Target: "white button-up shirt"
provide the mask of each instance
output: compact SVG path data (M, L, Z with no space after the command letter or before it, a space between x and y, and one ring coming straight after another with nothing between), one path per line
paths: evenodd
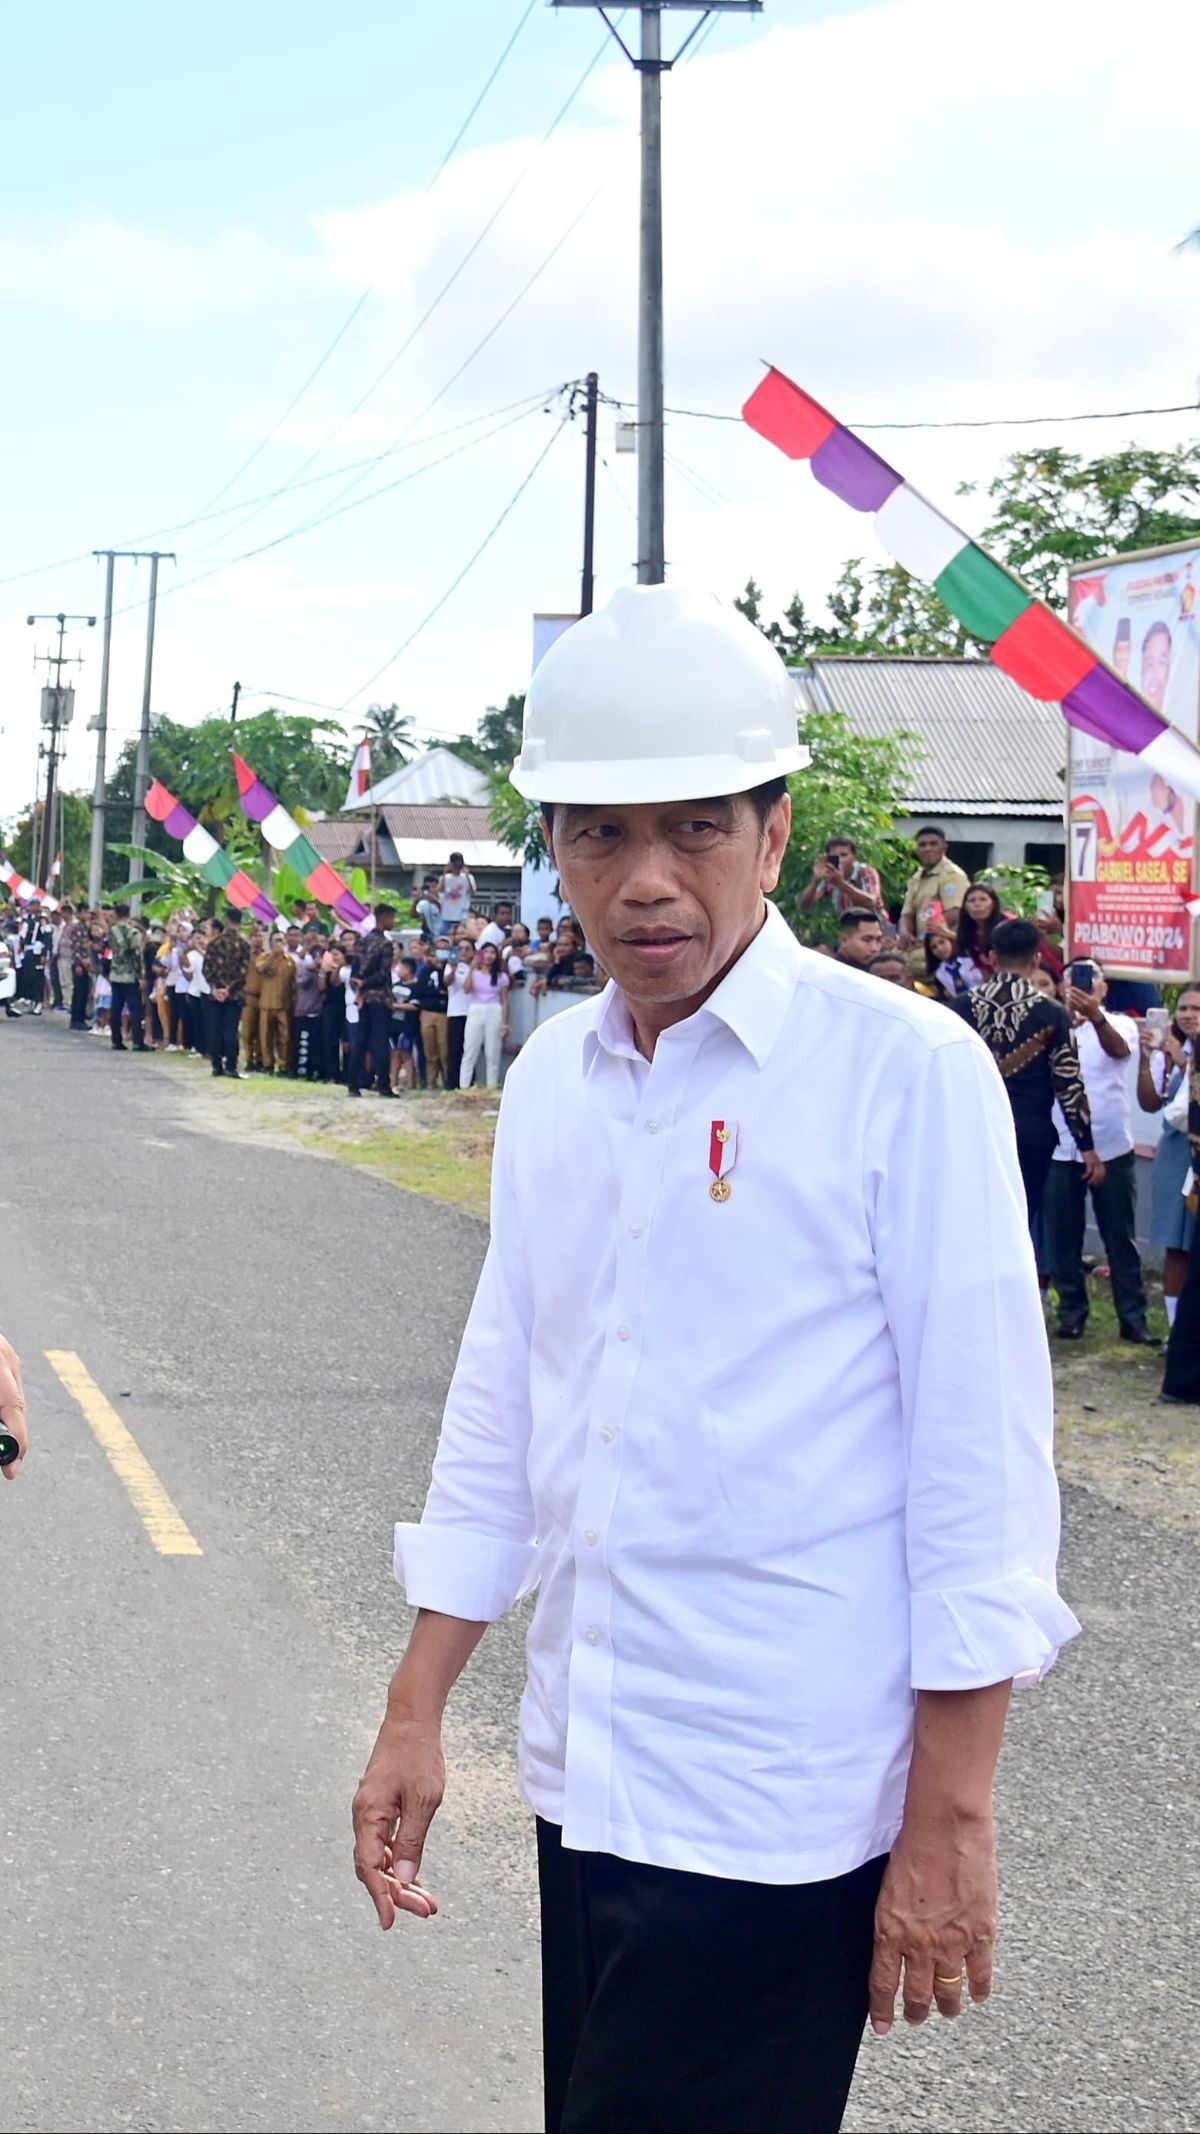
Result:
M1139 1049L1137 1023L1121 1014L1110 1014L1105 1018L1127 1044L1127 1057L1116 1060L1104 1051L1095 1025L1085 1020L1078 1024L1074 1033L1083 1082L1088 1099L1095 1152L1105 1164L1133 1151L1132 1113ZM1080 1155L1059 1104L1055 1101L1052 1116L1059 1137L1053 1160L1060 1162L1080 1161Z
M537 1586L519 1741L522 1792L570 1846L697 1872L775 1883L834 1877L887 1850L900 1826L917 1687L963 1689L1044 1672L1078 1625L1054 1588L1058 1526L1048 1354L1007 1094L983 1043L948 1010L802 949L773 909L760 934L702 1009L659 1037L652 1063L638 1054L624 998L614 988L543 1026L518 1059L505 1087L494 1161L491 1246L460 1351L423 1521L397 1528L397 1571L413 1604L472 1620L494 1619ZM710 1197L713 1123L737 1128L727 1201Z

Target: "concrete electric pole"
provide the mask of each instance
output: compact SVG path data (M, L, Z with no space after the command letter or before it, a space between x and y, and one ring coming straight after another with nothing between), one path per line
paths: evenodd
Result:
M141 718L135 776L131 843L144 846L146 833L145 800L150 781L149 764L151 725L150 713L159 561L175 561L174 555L166 552L148 552L151 568L147 612L147 623ZM136 854L131 861L130 885L138 883L144 878L144 861ZM140 917L141 899L135 888L131 898L131 910Z
M40 836L31 847L34 880L40 887L50 888L55 849L55 812L60 731L71 722L74 708L74 689L62 685L63 664L82 664L82 656L71 657L64 654L65 629L69 622L82 622L93 628L97 618L93 615L69 615L59 612L52 615L28 615L26 624L32 628L38 621L53 621L58 627L57 651L35 656L35 665L42 663L54 669L54 681L42 690L41 724L50 728L45 795L43 799Z
M661 76L675 66L713 13L760 13L764 0L627 0L641 16L640 51L631 52L599 0L550 0L557 9L587 7L598 13L641 77L641 181L638 360L638 582L644 584L662 583L665 575L664 496L664 356L663 293ZM671 58L662 57L662 15L669 12L688 12L699 18Z
M88 891L89 904L94 908L100 900L106 832L106 762L110 660L115 560L149 560L152 552L118 551L93 551L96 557L106 560L106 583L99 708L96 721L97 749L94 780Z

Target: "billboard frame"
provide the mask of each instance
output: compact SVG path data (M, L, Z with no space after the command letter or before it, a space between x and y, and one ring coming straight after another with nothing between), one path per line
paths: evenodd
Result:
M1068 621L1071 613L1071 587L1074 579L1128 564L1146 563L1189 552L1200 558L1200 532L1193 536L1168 544L1095 557L1067 566L1066 574ZM1184 985L1200 977L1200 917L1189 919L1188 963L1186 971L1157 972L1143 967L1129 967L1104 959L1105 975L1142 983ZM1067 723L1064 778L1064 838L1066 858L1064 877L1064 967L1075 959L1065 953L1072 948L1071 903L1073 876L1071 827L1073 802L1072 737L1075 730ZM1192 844L1192 893L1197 889L1197 836L1200 831L1200 804L1193 803L1190 811ZM1192 739L1200 738L1200 706L1198 702L1196 729Z

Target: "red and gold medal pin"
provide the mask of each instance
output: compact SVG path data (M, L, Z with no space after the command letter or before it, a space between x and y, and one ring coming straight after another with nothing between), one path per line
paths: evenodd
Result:
M738 1127L735 1121L713 1121L711 1129L709 1166L713 1178L708 1191L713 1201L722 1204L731 1199L733 1187L729 1174L736 1163L738 1148Z

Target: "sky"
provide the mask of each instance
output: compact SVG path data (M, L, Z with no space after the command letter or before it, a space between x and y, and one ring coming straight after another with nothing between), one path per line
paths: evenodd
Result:
M55 634L27 614L102 610L101 546L174 550L160 571L153 709L189 723L227 706L238 679L245 709L322 707L351 732L371 702L398 702L428 739L458 733L528 680L532 614L578 603L584 443L562 389L594 368L612 399L630 401L636 386L637 79L594 13L535 5L459 148L445 156L525 9L525 0L342 0L213 0L197 11L132 0L45 0L6 22L7 76L28 86L0 134L0 304L3 308L0 557L0 828L31 800L37 766L39 653ZM815 610L848 554L883 562L870 528L733 419L769 359L851 423L927 424L1195 403L1200 375L1200 253L1174 249L1200 219L1194 147L1200 20L1193 0L1165 0L1141 15L1122 0L767 0L760 16L721 15L664 84L667 405L667 458L668 574L732 597L753 572L777 607L797 588ZM872 438L905 475L974 527L987 499L956 500L960 482L987 483L1009 450L1053 440L1087 453L1195 437L1188 414L1041 428L913 429ZM615 449L616 408L603 408L596 599L635 575L635 461ZM136 728L141 696L147 565L119 564L113 632L109 757ZM69 787L91 790L101 630L70 636L83 660L64 773ZM697 18L671 14L668 51Z

